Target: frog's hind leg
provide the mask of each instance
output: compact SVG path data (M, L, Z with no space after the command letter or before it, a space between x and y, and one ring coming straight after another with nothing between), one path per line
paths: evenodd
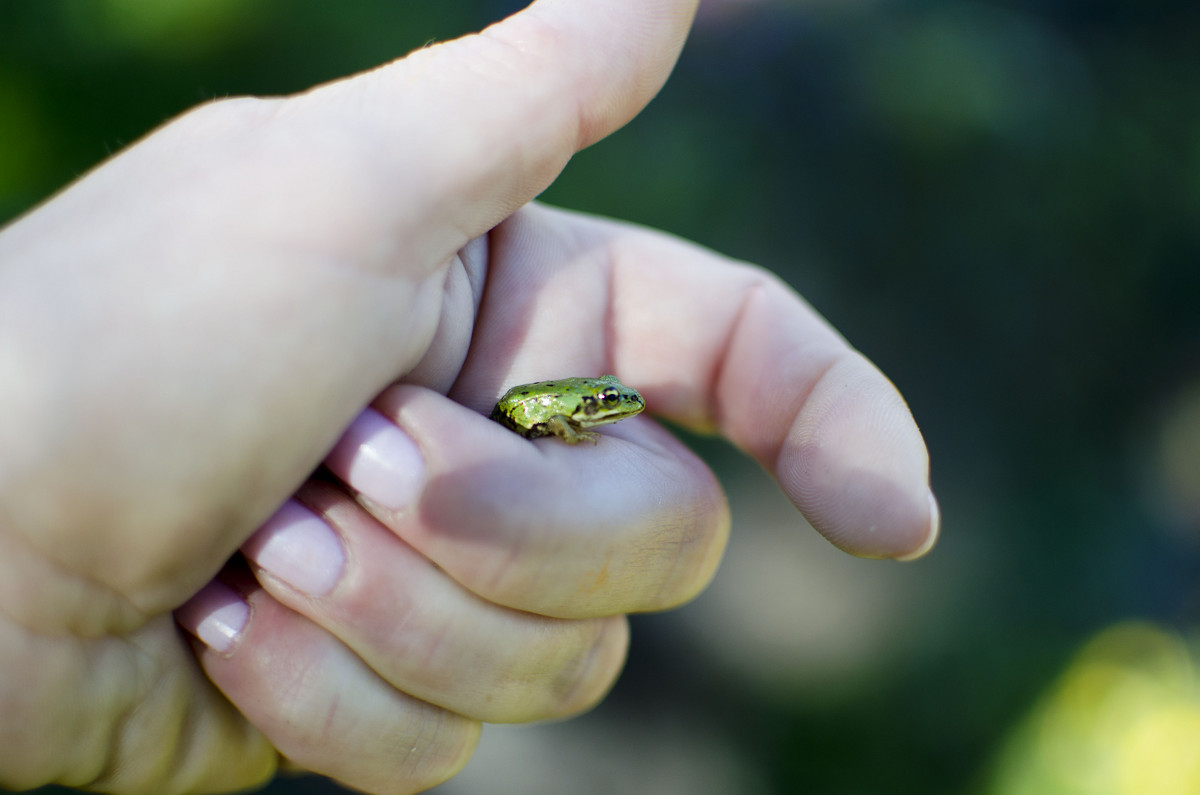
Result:
M544 424L547 431L561 439L566 443L572 445L585 440L595 445L600 435L590 431L580 429L572 425L564 415L553 415Z

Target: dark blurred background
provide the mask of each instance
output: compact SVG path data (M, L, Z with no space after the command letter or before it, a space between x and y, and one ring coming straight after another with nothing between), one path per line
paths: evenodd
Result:
M710 0L673 77L658 99L625 129L575 158L544 200L657 227L777 271L898 383L927 437L944 518L942 542L926 560L905 564L850 560L811 532L753 464L715 440L693 440L724 480L734 509L734 538L716 584L695 603L667 615L636 617L628 670L609 700L584 718L548 726L487 728L476 760L438 793L1029 793L1200 793L1200 707L1194 675L1200 482L1200 5L1191 0L992 0ZM524 4L494 0L291 0L10 0L0 3L0 222L17 215L168 118L218 96L291 93L479 28ZM271 793L338 792L318 778L271 784Z

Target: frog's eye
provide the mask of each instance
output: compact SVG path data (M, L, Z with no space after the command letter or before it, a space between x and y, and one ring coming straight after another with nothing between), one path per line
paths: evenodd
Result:
M607 404L613 404L619 401L619 394L616 390L606 389L601 396L603 401Z

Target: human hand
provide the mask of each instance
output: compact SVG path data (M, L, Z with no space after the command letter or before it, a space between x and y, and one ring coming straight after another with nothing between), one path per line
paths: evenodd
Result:
M812 522L843 548L862 554L904 557L933 541L924 447L899 397L882 377L771 276L653 233L533 206L515 213L552 180L573 152L625 123L664 81L687 29L691 3L633 0L603 4L545 2L480 36L421 51L388 67L287 99L214 102L162 129L0 234L0 672L0 784L19 788L50 782L127 792L211 791L246 786L270 774L278 756L375 792L411 791L450 775L468 757L480 720L524 720L572 713L594 702L617 675L627 638L621 613L672 606L694 594L712 574L728 527L719 488L693 455L644 417L613 427L595 450L522 440L481 416L505 385L534 378L613 371L642 391L654 412L691 427L717 429L763 462ZM351 469L372 451L344 442L331 464L350 490L312 482L298 496L319 523L293 505L246 541L310 472L364 404L395 379L374 405L411 438L400 477L374 482ZM286 584L288 543L330 525L343 565L317 567L329 591ZM180 622L203 637L248 603L240 634L201 652L202 674L170 617L186 601ZM243 544L261 584L235 568L205 585Z

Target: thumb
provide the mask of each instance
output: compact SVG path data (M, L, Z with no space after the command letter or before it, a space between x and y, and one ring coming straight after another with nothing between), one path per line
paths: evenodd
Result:
M369 73L322 86L306 97L318 107L333 103L352 110L344 122L378 130L377 150L359 150L373 165L390 212L381 222L397 223L439 243L431 253L435 262L459 249L466 240L483 233L548 187L575 153L620 128L643 109L665 83L685 40L699 0L539 0L524 10L476 34L420 50ZM421 187L419 203L413 204L413 184Z

